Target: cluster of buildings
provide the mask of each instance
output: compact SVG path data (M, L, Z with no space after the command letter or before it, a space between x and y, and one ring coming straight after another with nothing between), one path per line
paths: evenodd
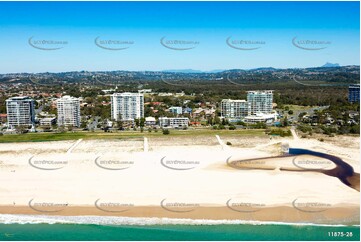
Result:
M231 122L238 121L242 121L250 123L264 122L268 123L276 120L277 114L273 109L273 91L268 90L264 91L247 91L247 100L238 100L224 99L221 103L221 118L227 119ZM110 96L111 112L111 120L125 122L133 124L135 120L144 118L144 92L133 93L125 92L123 93L115 93ZM9 130L14 129L19 126L25 126L31 130L35 130L35 106L34 99L24 95L24 97L13 97L6 100L7 116L7 125ZM81 119L80 108L81 106L79 98L72 97L67 95L56 100L57 112L57 116L45 117L40 120L40 125L46 126L50 126L56 123L60 126L69 127L80 127ZM179 107L170 107L169 111L175 115L175 117L159 117L157 121L154 117L145 117L145 126L152 126L159 125L160 128L184 128L188 127L190 120L182 115L186 114L193 114L189 117L197 118L200 114L209 117L214 117L216 113L216 108L206 109L199 108L194 110L190 109Z
M239 100L223 99L221 103L221 114L222 118L225 118L232 122L241 121L248 123L256 123L261 122L270 123L276 121L278 115L273 109L273 90L263 90L261 91L247 91L247 100Z
M139 119L144 118L144 95L141 91L137 93L115 93L111 95L111 119L117 121L133 122L135 119ZM160 117L158 120L159 126L162 128L181 128L188 127L189 123L189 119L182 117L174 117L170 118L166 117ZM152 117L146 117L145 120L145 126L153 126L157 124L156 118ZM171 107L170 111L176 114L182 114L183 110L181 107Z
M27 96L22 97L13 97L6 100L7 118L7 123L8 129L12 130L19 126L25 126L31 130L35 130L35 104L34 99ZM57 100L57 121L55 117L50 117L40 120L40 125L52 125L57 122L59 126L70 126L79 127L81 119L80 118L80 102L78 98L67 96L63 96Z
M135 119L139 119L144 118L144 97L143 93L115 93L111 95L111 119L115 121L121 121L133 123ZM35 131L35 103L33 98L26 96L22 97L13 97L6 100L7 115L6 116L8 130L13 130L22 125L31 131ZM79 98L68 96L64 96L56 100L57 112L57 118L53 117L46 117L40 120L40 125L49 126L56 124L59 126L70 127L80 127L81 121L80 106L80 102ZM189 118L179 117L169 118L165 117L161 117L158 121L160 128L181 128L188 127L189 122ZM157 124L155 117L147 117L145 124L148 126L153 126Z

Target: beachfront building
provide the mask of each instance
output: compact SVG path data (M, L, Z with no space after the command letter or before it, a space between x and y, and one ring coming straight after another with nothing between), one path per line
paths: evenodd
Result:
M273 99L273 91L271 90L258 90L256 91L248 91L247 93L248 111L248 115L254 115L258 113L268 114L272 113L272 111L273 105L272 107Z
M360 100L360 84L351 84L349 87L348 98L349 102L359 102Z
M80 127L80 102L78 98L72 97L68 95L66 95L56 101L57 105L58 123L59 126L67 126Z
M242 120L246 122L253 123L257 121L262 122L266 122L268 123L271 119L275 120L273 112L273 90L265 90L261 91L247 91L247 100L241 100L223 99L221 103L221 117L227 119L232 122Z
M246 100L239 100L223 99L221 103L221 115L222 117L230 120L230 121L235 120L240 120L244 118L244 117L248 115L248 104Z
M254 124L260 123L260 122L269 124L272 123L277 120L277 114L276 112L268 114L258 113L251 115L245 117L244 120L245 123Z
M27 96L22 96L24 97L13 97L6 100L7 118L8 129L12 129L18 126L25 126L34 128L35 126L35 108L34 99L31 98Z
M153 117L146 117L145 120L145 125L148 126L152 126L156 125L156 119Z
M39 123L40 123L41 126L51 126L56 124L56 118L54 117L48 117L40 119Z
M139 119L144 117L144 95L141 93L132 93L126 92L124 93L115 93L111 95L111 117L113 120L120 121L134 121L134 119Z
M183 128L188 127L189 123L189 119L187 118L182 117L176 118L161 117L157 120L159 120L159 126L162 128Z

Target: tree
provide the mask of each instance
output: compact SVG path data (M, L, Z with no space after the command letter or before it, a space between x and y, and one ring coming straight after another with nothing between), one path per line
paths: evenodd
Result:
M235 124L245 126L246 124L245 123L241 121L237 121L237 123Z
M301 112L298 117L301 118L307 114L307 112Z
M61 133L65 133L66 132L65 127L64 125L60 125L59 127L58 125L58 132Z
M259 129L266 129L267 127L267 125L263 122L257 122L254 126L254 128Z
M118 130L123 130L123 121L118 121L116 122Z
M45 132L50 132L51 131L51 127L49 126L44 126L42 128L44 133Z
M286 127L289 125L288 119L286 115L285 118L283 120L283 126Z
M141 118L139 122L140 127L144 127L145 122L145 118Z
M15 129L18 134L23 134L27 132L28 128L28 126L24 125L19 125L18 127L17 125Z
M80 128L84 128L83 129L87 127L87 122L86 121L82 121L80 127Z

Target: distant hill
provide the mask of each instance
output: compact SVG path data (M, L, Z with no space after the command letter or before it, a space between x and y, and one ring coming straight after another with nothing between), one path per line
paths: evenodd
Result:
M204 71L189 69L173 69L169 70L164 70L161 72L165 72L178 73L201 73Z
M162 72L179 73L218 73L223 71L225 70L219 69L209 71L205 71L190 69L175 69L173 70L163 70Z
M337 63L331 63L327 62L327 63L320 67L339 67L341 66Z
M255 68L249 70L251 71L274 71L278 69L271 67L258 67L260 68Z

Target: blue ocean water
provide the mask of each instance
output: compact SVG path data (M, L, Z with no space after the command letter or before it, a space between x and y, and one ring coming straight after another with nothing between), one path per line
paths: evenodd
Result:
M356 226L324 226L292 225L251 225L247 224L233 225L153 225L139 226L141 225L129 226L94 225L88 224L0 224L0 240L8 241L31 240L29 241L37 240L41 241L50 240L98 240L102 241L107 240L126 240L130 241L143 240L158 240L163 241L168 240L172 241L189 240L196 240L200 241L207 240L211 241L220 240L225 240L229 241L242 240L254 241L259 240L287 240L291 241L298 240L313 240L320 241L324 240L347 241L360 241L360 227ZM330 232L343 232L337 236L330 236Z

